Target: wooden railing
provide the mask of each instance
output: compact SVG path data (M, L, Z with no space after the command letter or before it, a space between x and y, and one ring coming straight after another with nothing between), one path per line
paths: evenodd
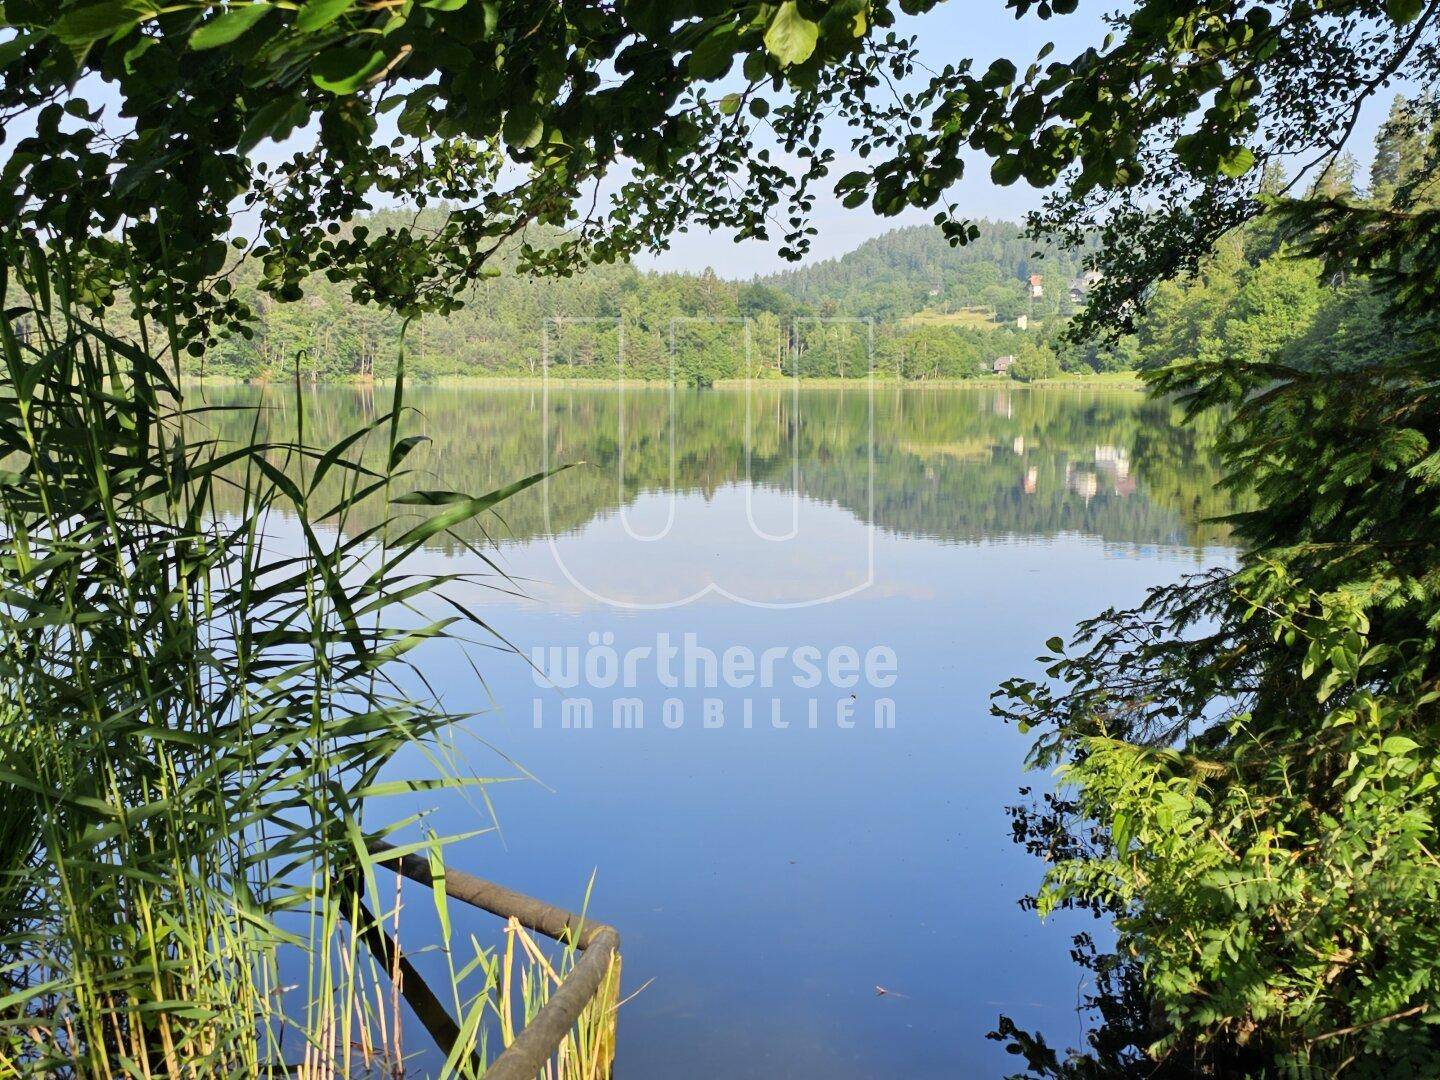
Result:
M472 1058L472 1072L489 1080L532 1080L541 1073L605 982L606 976L618 955L619 937L616 929L463 872L446 868L437 882L428 861L415 855L387 855L396 849L378 840L370 846L377 864L433 889L442 886L447 896L506 919L515 918L523 927L574 946L584 954L545 1004L487 1070L478 1058ZM401 994L443 1053L450 1056L462 1035L458 1024L402 953L397 957L396 945L368 912L361 912L366 926L361 936L387 971L399 971Z

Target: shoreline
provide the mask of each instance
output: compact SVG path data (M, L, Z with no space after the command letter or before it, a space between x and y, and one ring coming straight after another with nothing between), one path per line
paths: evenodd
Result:
M1051 389L1055 388L1143 390L1146 384L1133 372L1050 377L1027 382L1005 377L984 376L964 379L905 380L879 376L873 380L826 377L812 378L716 379L711 388L723 391L752 387L807 390L861 389L866 388L908 390L933 389ZM431 379L408 377L407 386L452 389L538 389L548 385L568 389L608 390L661 388L673 385L665 380L629 379L566 379L532 376L475 375L449 375ZM293 380L254 380L231 376L183 376L182 382L190 385L263 387L293 390ZM326 387L373 388L393 385L393 378L339 379L302 383L302 388ZM682 390L697 389L689 384L675 384Z

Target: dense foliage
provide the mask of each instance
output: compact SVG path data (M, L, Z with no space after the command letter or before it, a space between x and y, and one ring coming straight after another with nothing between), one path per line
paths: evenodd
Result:
M861 107L850 114L867 132L855 142L861 155L881 160L847 175L838 184L851 203L891 214L904 206L945 206L937 218L953 237L966 232L944 192L966 171L965 147L986 154L996 183L1026 182L1050 190L1045 210L1032 221L1037 233L1076 245L1100 240L1096 264L1104 274L1083 319L1083 329L1113 336L1132 325L1154 283L1192 271L1220 238L1261 211L1263 194L1295 194L1296 186L1337 170L1366 103L1396 80L1432 89L1440 80L1440 50L1436 5L1419 0L1339 0L1268 3L1234 0L1179 4L1166 0L1141 0L1111 15L1105 39L1067 58L1046 44L1029 64L1022 58L1000 58L983 71L962 57L882 113L890 129ZM1060 18L1076 9L1075 0L1010 0L1018 17ZM1276 170L1287 169L1294 178L1276 191ZM1412 137L1399 130L1397 144Z
M977 258L941 260L930 271L913 269L913 250L979 254L976 248L951 249L935 228L906 229L871 242L841 259L755 282L730 282L711 274L643 273L627 265L595 267L566 279L534 279L508 272L465 291L461 310L412 322L349 299L348 291L320 279L309 283L303 303L276 303L257 291L253 266L241 265L232 276L237 294L257 311L250 338L232 336L185 366L188 373L274 380L295 375L324 380L393 376L403 328L411 376L535 376L547 362L553 377L607 379L618 377L703 383L747 377L864 377L867 373L913 380L970 378L991 374L998 356L1016 357L1007 374L1022 379L1153 368L1196 356L1258 360L1282 345L1297 363L1312 364L1334 354L1357 360L1404 351L1403 338L1366 281L1326 278L1322 263L1277 243L1274 227L1261 225L1231 234L1201 263L1194 278L1158 285L1132 332L1107 345L1063 342L1070 300L1027 301L1024 284L1031 262L996 264ZM1022 331L989 315L1044 307L1050 316ZM884 314L900 303L916 305L901 316Z
M236 300L252 313L244 335L230 334L184 365L186 373L272 380L294 376L324 380L394 376L403 331L408 370L416 378L469 375L534 376L548 360L562 377L666 379L705 383L746 376L859 377L871 370L884 377L962 379L993 373L995 358L1011 354L1022 361L1012 374L1035 377L1058 373L1050 358L1064 321L1084 300L1081 280L1062 276L1079 262L1062 252L1038 253L1017 224L984 222L977 243L954 249L934 227L898 229L834 261L747 282L725 280L712 273L644 273L627 264L594 266L567 278L539 278L518 274L519 244L497 251L492 276L458 293L459 309L414 320L353 299L349 288L312 274L300 303L281 302L268 295L259 265L237 258L224 277ZM403 223L438 230L446 216L437 210L418 214L377 213L345 228L378 231ZM115 332L134 338L136 328L124 311L111 310L104 319ZM1115 369L1112 357L1075 356L1075 370ZM1041 299L1029 296L1028 277L1043 268L1052 283ZM558 234L534 228L532 239L558 241ZM620 362L619 326L624 323L624 363ZM846 320L869 323L844 329Z
M1061 791L1016 812L1016 837L1052 864L1035 902L1042 912L1074 904L1112 915L1118 939L1113 952L1081 951L1097 973L1099 1025L1086 1054L1063 1059L1041 1039L1002 1022L1001 1033L1039 1076L1434 1075L1440 1071L1437 824L1440 819L1440 638L1440 501L1440 326L1435 317L1433 163L1439 149L1427 109L1401 101L1381 139L1371 200L1346 190L1277 205L1274 217L1227 238L1189 284L1159 288L1135 346L1159 391L1176 395L1193 411L1230 410L1220 447L1228 486L1250 495L1254 506L1231 521L1245 548L1240 567L1153 591L1138 609L1107 612L1081 626L1069 649L1052 639L1047 681L1011 680L996 710L1036 734L1034 764L1060 771ZM1388 146L1397 117L1420 137L1421 168L1395 170Z
M363 4L351 0L164 6L141 0L6 1L2 23L10 32L0 51L0 122L14 141L0 190L0 214L14 226L68 237L87 266L86 299L104 305L122 285L139 312L165 317L195 355L249 313L224 282L232 213L238 201L259 223L250 255L263 269L263 291L279 300L297 300L313 271L403 316L447 310L504 246L533 223L570 227L564 243L519 249L525 267L567 273L587 256L607 260L662 243L683 217L748 236L767 237L776 208L789 213L784 242L796 253L806 246L810 186L824 174L834 150L817 148L824 107L839 98L855 101L887 64L906 64L907 45L882 30L895 20L889 3L852 0L801 13L796 3L735 2L697 13L687 5L571 3L537 7L526 2ZM342 227L394 195L417 207L444 200L452 210L435 230L394 222L373 232ZM297 132L310 133L302 148L271 166L256 149ZM721 96L704 87L743 67L743 91ZM108 82L112 104L103 108L82 96L88 78ZM601 198L600 183L622 161L627 171L616 199ZM761 127L784 147L784 155L754 145Z
M277 302L264 294L255 264L240 261L229 276L237 297L256 312L247 336L232 335L186 365L187 372L273 380L299 373L308 378L393 377L403 329L408 371L414 376L485 375L534 376L549 362L555 375L573 378L677 379L690 384L751 376L862 377L871 370L885 377L957 379L992 373L996 357L1049 351L1073 305L1063 280L1057 288L1063 299L1030 300L1027 283L1034 247L1014 224L987 225L990 244L954 249L935 228L906 229L882 237L843 258L792 274L736 283L712 273L644 273L627 264L595 266L566 278L534 278L515 273L519 252L514 244L498 253L493 267L500 272L458 294L463 306L453 312L412 320L353 300L348 289L315 274L301 303ZM369 215L363 224L377 231L403 218L401 214ZM403 219L438 228L444 215L429 211ZM867 278L878 280L869 304L854 283ZM916 277L916 248L926 250L930 273ZM1014 325L1017 314L1035 319L1026 332ZM124 316L109 317L118 330Z
M1032 321L1071 315L1083 305L1086 286L1083 263L1086 252L1066 249L1027 236L1022 228L1005 221L975 221L971 236L963 246L952 246L938 227L906 227L865 243L846 255L771 276L764 281L821 314L840 313L882 319L903 319L919 312L954 313L979 310L1007 322L1026 314ZM1034 299L1027 285L1032 274L1042 278L1043 296Z
M570 227L562 245L523 246L523 266L565 273L585 258L612 260L664 242L682 220L745 237L768 237L778 215L789 255L806 250L813 189L836 158L826 131L851 131L853 149L869 163L837 181L846 202L890 215L908 206L940 206L965 167L965 146L991 156L996 181L1058 186L1044 223L1075 244L1098 235L1105 272L1086 324L1125 323L1152 282L1194 267L1217 238L1253 214L1269 161L1326 162L1337 157L1362 105L1390 78L1434 82L1434 11L1419 0L1221 1L1184 5L1144 0L1114 18L1111 38L1065 61L1046 46L1029 66L1002 58L981 73L964 57L932 74L894 30L896 9L877 0L692 5L571 3L536 13L530 4L449 0L375 7L339 0L162 8L137 0L8 1L3 20L14 31L0 52L4 127L35 134L14 141L0 211L20 226L84 237L91 300L103 302L124 283L147 311L161 298L185 308L175 327L199 351L220 326L247 314L222 281L232 205L240 199L260 221L254 256L270 296L295 300L314 270L403 315L445 310L532 221ZM390 197L455 206L443 227L342 231L359 215ZM107 116L71 89L87 74L112 84L120 116ZM317 138L272 168L254 150L298 130ZM1074 2L1010 0L1017 15L1050 19L1073 11ZM948 203L938 217L951 240L983 239ZM602 178L622 160L630 170L613 198L603 197Z
M187 372L250 378L393 376L403 327L411 375L538 375L544 362L559 377L669 379L698 384L744 377L862 377L869 372L913 380L970 378L992 373L996 357L1014 356L1008 375L1021 379L1153 368L1197 356L1256 361L1283 346L1294 362L1310 366L1338 353L1355 361L1404 352L1403 337L1366 280L1325 275L1322 262L1281 243L1274 224L1261 222L1225 236L1190 278L1158 284L1131 332L1107 344L1064 342L1063 333L1088 292L1075 253L1037 252L1015 224L982 223L979 239L954 249L936 227L906 228L869 242L841 258L744 283L710 273L642 273L628 264L601 266L559 280L516 275L514 248L501 252L495 265L502 272L461 293L463 308L406 324L400 316L351 301L348 290L317 277L308 282L302 304L277 303L260 292L256 267L241 262L230 275L238 296L256 310L252 337L230 337L187 366ZM1417 108L1400 97L1379 142L1371 205L1380 206L1395 190L1384 154L1396 129L1426 136ZM1028 277L1043 270L1048 287L1041 299L1029 297ZM1360 196L1352 181L1326 183L1329 195ZM372 229L398 219L391 213L366 219ZM1030 322L1023 332L1012 321L1023 314Z

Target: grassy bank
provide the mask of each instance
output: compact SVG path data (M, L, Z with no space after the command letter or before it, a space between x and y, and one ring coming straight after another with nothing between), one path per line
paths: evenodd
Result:
M1132 371L1101 374L1069 375L1025 382L1005 377L981 377L965 379L904 380L877 375L872 382L874 386L898 389L997 389L1054 388L1058 387L1139 390L1145 385ZM451 375L429 380L406 379L409 384L446 388L535 389L548 385L568 389L654 388L669 385L663 380L626 379L621 380L544 378L539 376L473 375ZM864 378L846 379L817 377L799 379L800 389L859 389L869 384ZM222 376L189 377L186 382L198 385L264 385L281 388L291 385L283 381L251 381ZM380 378L364 383L348 380L329 380L313 385L388 387L392 380ZM794 382L787 378L750 379L747 384L788 389ZM721 379L714 382L715 389L733 389L746 387L747 379Z
M980 377L963 379L904 380L876 375L872 384L879 387L902 389L928 389L999 388L1022 389L1033 387L1102 387L1116 389L1143 389L1143 382L1132 372L1080 375L1024 382L1006 377ZM807 378L799 380L802 389L838 389L863 387L868 384L866 379ZM715 388L734 388L746 386L745 380L716 380ZM778 387L789 386L791 381L787 379L768 379L755 382Z

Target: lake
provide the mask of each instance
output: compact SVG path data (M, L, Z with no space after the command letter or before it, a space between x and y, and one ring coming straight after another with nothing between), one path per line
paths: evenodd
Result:
M1006 811L1021 786L1047 783L1022 769L1026 738L988 715L989 694L1006 676L1035 673L1044 641L1108 606L1136 602L1146 588L1234 558L1225 530L1205 520L1225 510L1208 432L1183 427L1173 407L1114 389L904 388L848 389L408 389L416 429L433 440L415 457L419 486L479 493L545 467L584 461L502 506L497 518L423 554L425 565L490 575L458 592L514 648L432 649L423 669L450 707L479 713L457 744L463 766L481 776L533 775L488 789L500 828L453 845L450 863L563 906L580 907L593 870L590 910L622 933L625 994L645 988L622 1008L617 1076L630 1080L682 1077L999 1077L1016 1062L985 1037L1002 1012L1061 1047L1081 1041L1081 972L1069 959L1070 936L1091 919L1040 920L1017 905L1043 868L1011 843ZM304 394L311 440L335 438L387 407L388 391L324 387ZM453 834L489 824L485 809L427 797L433 827ZM423 945L427 901L415 897L401 940ZM270 391L269 425L293 426L294 400ZM249 388L207 388L210 401L246 400Z

